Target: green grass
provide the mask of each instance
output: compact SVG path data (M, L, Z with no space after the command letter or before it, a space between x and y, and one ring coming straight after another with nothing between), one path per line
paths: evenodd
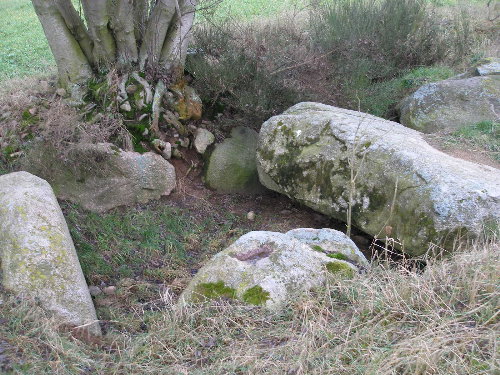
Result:
M127 277L137 277L143 279L162 282L173 279L180 274L188 274L191 267L196 267L201 260L212 255L210 241L226 236L227 231L236 222L236 217L227 214L224 219L225 225L218 225L211 217L194 219L190 212L160 203L153 203L143 207L132 207L114 210L104 214L97 214L85 211L75 205L63 204L64 213L85 275L89 283L95 285L102 281L108 282Z
M195 219L188 210L183 210L160 203L153 203L143 207L132 207L117 209L105 214L97 214L85 211L75 205L63 203L62 207L85 275L90 284L98 284L103 281L110 282L126 277L136 277L147 280L164 282L183 274L189 274L189 269L197 267L199 262L220 250L217 240L223 242L220 246L224 246L227 233L237 220L234 215L224 214L224 225L219 225L209 216ZM234 236L242 233L235 231Z
M307 5L307 0L282 0L278 1L260 0L225 0L216 7L215 15L220 18L229 17L236 17L242 19L251 19L257 17L267 17L275 15L285 10L298 9L296 10L304 9Z
M481 148L487 151L495 160L500 162L500 123L491 121L484 121L463 127L456 131L452 135L452 142L453 140L467 144L471 148Z
M12 78L46 73L48 68L52 68L55 63L41 26L32 6L31 1L27 0L2 0L0 3L0 81Z

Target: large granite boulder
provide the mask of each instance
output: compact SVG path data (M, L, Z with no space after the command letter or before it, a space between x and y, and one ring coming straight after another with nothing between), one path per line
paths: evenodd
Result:
M471 125L483 121L499 121L500 111L500 75L486 75L462 79L451 79L427 84L421 87L414 93L403 100L398 106L400 114L400 122L406 126L427 133L455 130L461 127ZM487 67L479 67L485 75Z
M174 167L159 155L151 152L142 154L135 152L126 152L109 143L81 144L70 147L63 159L48 147L41 145L35 147L27 157L23 167L27 171L47 180L53 188L58 198L80 204L85 209L96 212L103 212L118 206L131 205L157 199L164 195L169 195L176 185L176 176Z
M18 294L37 298L44 307L53 312L64 322L77 326L85 325L92 334L97 335L101 333L94 308L67 225L52 189L47 182L26 172L17 172L0 176L0 252L2 283L5 288Z
M311 289L320 286L325 282L328 272L334 273L341 277L352 277L359 269L351 262L339 258L337 252L327 254L322 249L314 248L291 235L273 232L258 231L245 234L229 247L216 255L202 268L198 272L180 297L180 303L198 302L214 298L222 298L237 299L249 304L262 305L273 310L278 310L283 307L294 298Z
M249 128L243 127L237 127L232 130L231 137L226 139L222 143L217 144L207 160L205 169L204 180L207 186L219 192L228 193L257 193L261 192L263 188L259 181L256 163L256 152L258 133Z
M257 160L261 182L266 186L329 216L345 221L350 201L352 202L352 224L365 232L379 238L387 236L400 240L404 246L404 250L413 255L419 255L427 251L430 242L450 247L455 235L477 235L486 227L497 227L500 216L500 171L492 167L476 164L446 155L427 144L421 133L393 122L362 113L315 103L301 103L264 123L260 132Z

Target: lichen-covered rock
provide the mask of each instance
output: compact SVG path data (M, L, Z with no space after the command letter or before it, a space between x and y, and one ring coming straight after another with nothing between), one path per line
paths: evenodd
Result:
M80 144L69 149L64 160L59 157L48 147L41 145L35 148L28 156L23 167L27 171L47 180L53 188L57 197L66 200L82 205L85 209L96 212L103 212L118 206L131 205L159 198L164 195L169 195L176 185L176 177L174 167L160 155L150 152L142 154L135 152L126 152L111 144L105 143L97 144Z
M245 234L229 247L216 255L202 268L198 272L180 297L180 303L203 301L207 299L218 298L226 298L237 299L250 304L261 305L273 310L278 310L293 298L315 287L321 286L325 282L328 272L336 273L341 277L351 277L358 271L356 266L348 262L330 257L320 251L314 250L309 246L293 237L282 233L257 231Z
M449 247L457 234L477 235L486 227L497 227L500 219L500 170L451 157L435 149L426 143L421 133L393 122L365 114L315 103L301 103L264 123L260 132L257 156L260 180L264 185L320 212L340 220L346 221L351 183L351 168L356 176L352 202L352 219L353 225L378 238L388 235L403 242L405 252L418 256L426 251L430 242Z
M195 133L194 144L196 151L200 154L204 154L208 146L209 146L214 143L215 139L215 136L211 132L207 130L202 128L198 128Z
M185 121L190 120L199 120L202 115L202 101L196 92L192 87L182 84L178 85L175 85L169 88L173 96L167 96L167 103L169 107L178 114L179 120Z
M500 58L494 57L489 57L491 58L486 58L481 60L477 65L475 69L475 72L480 76L496 75L500 75Z
M327 228L320 229L304 228L299 228L287 232L286 235L290 236L310 246L314 250L323 252L333 258L349 261L359 266L368 267L369 263L366 258L351 239L343 233L339 231Z
M464 126L471 125L483 121L498 121L498 114L500 114L500 76L489 75L460 79L451 79L427 84L421 87L414 93L403 100L398 107L400 114L400 122L406 126L427 133L432 133L444 130L454 130Z
M86 325L92 334L97 335L101 333L94 308L67 225L50 185L45 181L26 172L17 172L0 176L0 255L2 271L2 282L4 287L20 295L27 295L38 299L45 308L54 312L64 322L77 326Z
M221 143L216 145L208 159L204 177L204 180L207 186L220 192L229 193L258 193L263 189L259 181L255 159L258 135L254 130L244 127L237 127L231 131L231 137L226 139Z

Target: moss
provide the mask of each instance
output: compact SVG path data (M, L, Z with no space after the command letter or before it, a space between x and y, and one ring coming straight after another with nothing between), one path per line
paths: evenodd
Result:
M352 268L348 265L344 263L338 262L330 262L326 264L326 267L328 271L334 274L339 274L346 277L347 278L353 278L354 276L354 272Z
M265 290L260 286L256 285L245 292L242 297L243 301L249 304L256 305L263 305L270 298L269 295L270 293Z
M111 148L115 155L119 155L121 151L120 148L114 145L112 145Z
M341 260L348 261L349 259L348 257L341 253L337 252L335 253L326 254L329 258Z
M325 253L324 249L321 246L317 245L311 245L311 248L315 251Z
M127 128L132 136L132 142L134 147L134 151L141 153L147 152L148 150L142 146L142 142L150 143L150 135L149 131L146 136L145 134L146 130L149 130L149 124L144 120L140 122L132 122L127 124Z
M500 224L498 220L491 218L493 219L486 220L483 225L484 227L483 232L485 236L493 238L499 238L500 236Z
M22 114L22 119L21 126L22 128L26 128L30 126L35 124L40 121L40 118L38 116L34 115L31 114L29 110L25 110Z
M219 281L214 283L201 283L197 285L194 291L194 299L196 300L224 298L231 299L236 299L236 290L232 288L225 285L223 281Z
M264 147L257 150L261 158L266 161L272 161L274 158L275 153L273 149L271 148L266 148Z
M100 104L104 108L108 105L109 87L105 79L89 79L87 85L87 94L84 99L87 102L94 102Z

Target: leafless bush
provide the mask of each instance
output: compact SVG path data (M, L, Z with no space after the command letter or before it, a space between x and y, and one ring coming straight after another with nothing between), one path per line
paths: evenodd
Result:
M244 21L228 20L199 24L194 32L195 53L188 58L187 70L195 77L194 84L206 104L209 114L215 117L219 113L240 117L257 127L266 119L280 112L299 101L314 100L334 104L336 92L328 86L328 71L325 67L326 58L313 49L303 15L289 15L285 14L272 20Z
M123 125L121 119L113 114L99 114L90 121L84 121L79 110L69 106L61 99L57 99L51 103L50 109L40 114L40 134L42 141L50 145L62 156L69 146L76 144L90 144L108 142L115 142L124 144L128 136L128 132Z

